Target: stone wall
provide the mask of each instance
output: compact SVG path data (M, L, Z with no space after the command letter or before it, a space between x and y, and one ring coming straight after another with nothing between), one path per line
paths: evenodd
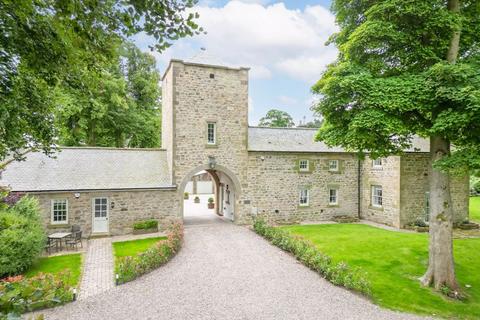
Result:
M392 156L383 159L381 168L374 168L372 160L368 157L362 162L361 169L362 180L361 187L361 217L364 219L397 227L401 226L400 225L400 157L396 156ZM383 206L379 208L372 206L371 195L371 190L373 185L378 185L382 186L383 196Z
M92 199L96 197L107 197L109 202L108 206L109 214L109 235L119 235L128 234L132 232L133 223L140 220L151 219L155 219L159 221L159 228L162 230L172 221L179 218L178 213L179 204L177 199L175 190L153 190L147 191L129 190L127 191L111 191L99 192L93 191L81 192L78 199L74 197L75 192L47 193L32 193L32 195L38 198L41 206L44 224L49 233L66 231L70 230L72 225L80 225L85 237L89 237L92 232ZM68 222L65 224L51 224L51 199L68 199ZM112 202L114 207L111 207Z
M408 153L402 156L401 165L401 209L402 213L401 218L401 227L414 222L418 219L422 220L426 220L426 194L429 190L429 178L431 165L430 161L430 157L428 153ZM468 217L468 176L463 177L453 176L451 179L451 187L450 185L453 206L454 222L458 222L462 221Z
M289 223L305 221L314 221L331 220L334 216L345 215L358 217L357 185L358 169L358 161L355 155L346 153L317 153L313 154L303 153L259 152L250 152L248 167L248 197L251 201L251 211L264 215L278 223ZM299 207L299 192L304 188L309 189L309 207ZM338 188L338 206L329 206L329 188ZM308 159L311 167L308 173L299 172L297 163L298 159ZM340 172L331 172L328 168L328 160L340 160Z
M170 98L166 103L165 110L173 109L173 144L172 148L173 160L173 183L179 185L190 179L192 175L208 167L209 157L214 157L218 168L228 168L231 174L240 182L238 188L247 187L246 171L248 159L247 149L248 129L248 69L237 69L200 65L173 60L170 65L164 78L171 79L172 85L173 99L171 99L172 106L168 105ZM207 145L207 122L216 122L216 145ZM245 213L242 198L242 190L235 190L236 198L236 214L241 215ZM179 188L178 192L180 196L183 192L183 188Z

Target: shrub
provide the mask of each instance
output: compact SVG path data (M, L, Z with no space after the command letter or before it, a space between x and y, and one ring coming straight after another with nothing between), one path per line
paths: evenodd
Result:
M209 198L208 199L208 203L214 203L214 199L211 197Z
M30 278L17 277L8 281L0 281L0 319L7 318L14 318L22 313L55 306L60 305L73 300L73 293L72 288L67 284L71 274L67 271L56 275L50 274L40 274L34 277Z
M188 192L184 192L184 199L187 200L189 199L189 193Z
M40 217L38 203L36 199L29 197L24 197L13 206L5 210L0 211L0 278L5 276L18 274L26 270L34 261L42 251L44 247L46 239L45 234L40 222Z
M253 226L254 231L285 251L289 252L305 265L316 272L329 281L336 285L345 287L368 295L370 292L370 286L364 274L358 269L352 270L345 262L334 263L330 257L324 254L312 243L299 236L294 236L284 230L270 226L261 218L255 218Z
M135 230L154 229L158 228L158 221L153 219L149 220L141 221L134 223L133 228Z
M116 270L119 277L117 282L120 284L133 280L138 277L155 269L169 261L176 253L180 248L183 241L183 225L177 222L171 225L168 230L167 239L162 239L150 248L134 257L129 256L120 258L120 261Z

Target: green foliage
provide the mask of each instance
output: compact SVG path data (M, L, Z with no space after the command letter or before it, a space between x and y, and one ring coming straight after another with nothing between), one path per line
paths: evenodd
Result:
M121 100L117 94L122 91L121 83L105 72L107 63L117 60L116 47L130 37L141 32L154 37L155 42L152 48L161 52L172 44L174 40L203 32L195 22L199 15L186 12L196 4L195 0L154 1L138 0L93 1L89 0L41 0L36 1L20 0L16 1L1 1L0 6L0 46L2 50L0 57L0 126L0 161L9 154L21 159L23 149L27 147L51 152L59 130L54 124L56 110L77 104L84 105L88 102L92 109L101 108L96 101L100 91L106 93L105 100L110 99L117 111ZM139 137L130 137L135 145L145 145L146 134L142 133ZM94 122L99 120L92 115L84 121ZM72 92L81 92L82 94L72 96ZM156 123L150 123L149 129ZM116 94L109 94L112 90Z
M208 203L214 203L214 199L211 197L208 198Z
M23 197L17 204L7 209L0 212L0 278L4 276L18 274L24 271L31 266L34 261L43 250L46 239L45 234L40 222L40 211L37 201L29 197Z
M480 42L480 26L478 19L480 8L477 1L463 1L459 14L449 11L444 1L437 0L417 1L409 0L361 1L336 0L331 4L341 30L330 38L330 42L336 45L340 52L338 60L329 66L312 90L319 94L320 100L316 110L325 120L317 136L317 140L323 140L329 145L340 145L348 150L372 153L373 158L400 153L410 146L414 135L443 137L455 145L455 151L436 165L446 169L465 172L468 167L480 167L480 159L478 151L480 144ZM446 58L453 32L461 27L459 56L455 64L447 62Z
M343 261L353 268L359 268L365 272L366 279L370 285L370 297L373 302L383 307L399 311L419 313L428 316L436 315L442 318L451 319L477 319L480 312L480 279L477 271L480 267L480 239L455 239L453 242L457 280L464 294L469 298L465 301L447 299L437 291L419 284L418 279L425 270L428 259L428 234L422 233L408 233L388 230L360 224L323 224L319 225L296 225L281 227L287 231L310 241L322 252L327 255L336 263Z
M138 230L151 229L158 228L158 221L153 219L149 220L141 221L134 223L133 228L134 230Z
M345 262L334 263L330 257L324 254L312 243L299 236L293 236L288 232L284 230L270 226L261 218L256 218L253 225L254 231L268 240L273 244L286 251L291 253L306 266L320 274L324 278L336 285L345 287L368 295L370 291L369 284L364 275L360 270L352 270Z
M34 277L42 273L57 275L67 272L69 276L64 279L68 284L74 287L77 287L80 277L82 262L82 254L78 253L79 254L68 254L56 256L45 257L41 257L37 259L24 275L29 278Z
M169 261L181 247L183 240L183 225L180 223L174 223L169 228L166 240L161 240L145 251L141 252L135 256L131 256L119 257L116 268L116 272L119 276L118 282L123 283L131 281L138 277L159 267Z
M184 192L184 199L187 200L189 199L189 193L188 192Z
M272 109L267 112L266 116L261 118L259 122L259 126L264 127L292 127L296 124L293 121L292 117L286 112L280 110L274 109Z
M23 313L45 308L57 306L73 300L73 294L72 287L67 283L70 276L69 272L64 272L57 275L49 274L40 274L31 278L22 278L16 279L12 282L0 281L0 319L15 317Z
M480 223L480 197L476 196L478 197L470 197L469 202L469 217L471 221L476 221L474 222Z
M141 252L142 252L150 248L160 240L166 239L166 237L155 237L151 238L147 238L134 240L122 241L113 243L114 255L116 260L116 264L118 264L118 258L128 256L134 256Z

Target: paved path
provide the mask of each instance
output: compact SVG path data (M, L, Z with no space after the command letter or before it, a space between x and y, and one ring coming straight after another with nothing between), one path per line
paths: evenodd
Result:
M85 256L84 266L80 288L79 296L79 300L84 300L92 296L103 293L114 287L113 272L113 258L111 238L102 238L89 240L87 252Z
M210 215L208 224L199 224L191 223L186 227L184 248L168 264L132 282L116 287L106 292L54 309L43 311L47 319L236 319L414 319L418 317L381 309L363 298L346 290L332 285L299 263L289 255L270 244L246 228L234 225Z

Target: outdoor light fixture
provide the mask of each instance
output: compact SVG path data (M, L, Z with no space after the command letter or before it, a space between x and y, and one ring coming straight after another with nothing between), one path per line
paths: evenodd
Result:
M77 289L75 288L73 288L73 301L75 301L77 297Z
M119 277L118 272L115 276L115 279L116 281L115 282L117 286L119 283Z
M80 193L79 192L75 192L77 193L74 193L74 196L77 200L80 196Z
M211 156L208 157L209 161L208 159L208 164L210 169L215 169L216 163L215 157Z
M115 202L113 201L111 201L110 205L112 210L115 206Z

